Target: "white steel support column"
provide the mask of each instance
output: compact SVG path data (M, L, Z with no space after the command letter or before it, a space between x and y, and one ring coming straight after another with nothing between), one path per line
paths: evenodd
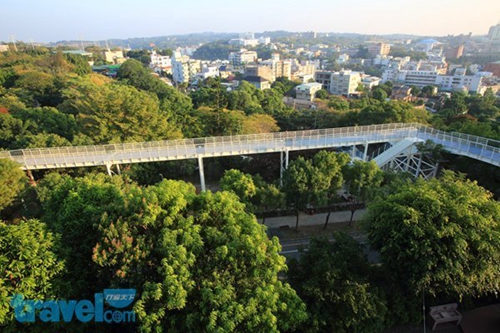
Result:
M203 160L201 156L199 156L198 159L199 168L200 178L201 189L202 191L206 191L205 179L204 174Z
M120 166L119 164L116 164L117 174L120 175L121 175L121 171Z
M108 175L111 176L112 174L111 167L112 165L108 163L106 163L106 167Z
M280 152L280 185L282 186L283 175L285 170L288 168L289 160L289 151L287 150Z
M356 145L353 145L352 148L351 157L353 160L356 156L355 157L356 153Z
M366 162L367 161L368 147L369 145L367 141L364 146L363 162L364 161Z

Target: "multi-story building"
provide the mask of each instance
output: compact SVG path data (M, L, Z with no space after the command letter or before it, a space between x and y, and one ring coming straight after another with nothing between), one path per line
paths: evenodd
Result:
M356 93L356 90L361 82L361 76L359 72L354 72L350 70L343 70L339 72L323 71L316 71L316 82L321 83L324 89L328 90L331 94L338 95L349 96Z
M206 79L210 77L219 77L219 67L215 66L211 66L203 65L201 69L201 73L200 74L203 79Z
M313 101L315 97L316 92L322 89L322 85L321 83L313 82L314 83L310 83L302 84L296 87L295 88L296 95L296 99L302 100Z
M274 82L276 77L274 72L272 68L268 66L262 65L249 65L245 67L245 76L252 77L256 77L258 76L264 78L270 82Z
M494 76L500 78L500 61L496 61L498 62L489 63L484 66L484 70L488 72L492 72Z
M488 34L488 39L489 37L490 41L500 41L500 23L497 24L497 25L490 27Z
M322 84L323 89L330 91L330 90L332 71L316 71L315 76L315 81L321 84Z
M108 49L109 50L102 51L102 54L106 62L116 64L120 64L126 61L125 57L124 59L123 51L120 50L116 51L112 51Z
M381 43L376 43L378 44L370 45L368 48L369 53L374 56L379 55L388 55L390 52L390 46L389 44Z
M405 84L411 86L415 86L421 88L428 85L432 85L436 84L436 80L439 74L435 71L414 70L410 70L405 72L404 79Z
M379 85L381 81L381 78L378 77L365 74L361 74L361 82L366 89L370 90L375 86Z
M181 55L180 52L175 52L172 61L172 70L173 80L177 83L185 83L190 81L190 78L201 71L201 61L197 60L190 59L188 55Z
M466 90L470 92L482 93L482 89L483 79L492 75L492 73L484 72L479 72L474 75L465 75L466 73L465 68L456 68L453 74L447 75L443 75L435 71L409 70L400 70L392 69L384 71L382 80L383 82L390 81L403 84L407 86L415 86L419 88L426 86L436 86L443 91Z
M271 70L275 78L281 77L285 77L291 80L292 74L292 61L288 60L280 60L280 57L278 53L273 53L270 60L261 61L259 65L269 67Z
M256 62L257 58L257 53L254 51L247 51L246 49L242 49L238 52L231 52L229 55L229 59L230 63L234 66L241 66L245 64L252 63Z
M456 59L462 57L464 50L464 45L462 44L455 47L452 47L446 50L445 54L447 58Z
M245 76L243 80L248 82L255 86L257 89L261 90L270 89L271 87L271 85L269 81L261 77L257 76Z
M170 74L172 73L172 59L168 56L159 55L156 51L152 51L151 55L150 56L150 67L154 69L155 71L160 70Z

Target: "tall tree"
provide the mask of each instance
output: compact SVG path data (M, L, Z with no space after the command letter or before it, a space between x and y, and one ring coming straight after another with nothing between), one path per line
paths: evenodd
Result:
M24 173L20 168L19 164L9 159L0 158L0 212L7 207L13 203L15 199L22 191L25 187L28 179Z
M77 113L76 118L82 133L94 139L94 143L107 143L136 142L169 139L182 137L179 129L170 121L168 115L160 110L158 100L155 96L126 85L114 84L106 84L99 86L92 84L82 84L68 93L67 105Z
M341 188L344 181L342 171L350 160L349 155L344 153L339 154L325 151L321 151L314 156L313 161L313 165L321 176L321 179L317 179L324 185L323 191L319 194L321 197L320 202L328 207L328 213L325 221L324 228L326 229L330 218L333 204L338 195L338 190Z
M499 291L500 272L497 265L500 260L500 204L492 198L492 194L460 174L446 171L441 178L427 181L419 179L414 183L402 184L394 193L379 199L369 206L367 221L368 238L372 247L380 251L383 264L390 270L394 281L405 289L412 291L414 296L424 293L432 295L444 294L453 297L461 297L467 295L479 295Z
M17 306L18 298L12 299L15 294L30 300L45 300L52 299L55 295L53 285L54 280L64 270L64 264L56 255L54 250L57 246L57 238L49 231L44 224L37 220L23 220L16 224L6 224L0 221L0 327L3 332L18 332L22 330L37 331L36 325L23 324L22 328L16 325L12 306Z
M225 191L230 191L236 194L240 198L241 202L245 203L247 206L251 206L250 200L256 194L257 190L251 175L247 174L235 169L231 169L226 171L220 181L220 188ZM251 211L253 207L249 207Z
M383 180L383 173L374 161L367 162L356 160L354 160L352 164L345 167L343 171L349 193L353 196L353 200L351 202L351 211L350 224L351 226L355 211L363 204L374 198L377 189L381 184Z
M372 333L379 333L384 327L385 318L387 314L387 307L378 289L369 282L370 268L360 245L348 235L335 232L333 241L323 238L310 240L307 252L302 250L299 262L293 260L290 265L289 276L292 284L296 289L300 297L306 302L310 316L304 327L303 332L334 332L345 333L349 332Z
M298 230L300 211L304 210L310 204L312 195L317 194L312 192L311 187L311 175L313 171L311 161L306 161L304 158L300 157L291 163L285 171L283 175L283 192L285 193L287 205L293 208L296 214L296 225L295 229Z

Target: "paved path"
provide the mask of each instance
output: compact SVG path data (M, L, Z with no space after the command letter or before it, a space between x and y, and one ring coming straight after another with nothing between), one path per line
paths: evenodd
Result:
M291 228L295 228L296 220L296 216L292 215L290 216L286 216L266 218L265 225L270 229L276 229L283 226L288 226ZM302 226L323 225L325 222L327 213L322 213L310 215L301 212L299 220L299 228ZM332 212L330 218L329 223L349 222L351 213L350 211L340 211L338 212ZM359 221L367 211L366 209L360 209L355 212L353 220L355 221ZM262 222L262 219L259 219L259 222Z

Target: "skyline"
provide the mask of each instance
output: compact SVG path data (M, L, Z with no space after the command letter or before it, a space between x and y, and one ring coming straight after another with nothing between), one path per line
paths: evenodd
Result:
M251 5L245 5L225 0L215 0L208 2L201 0L187 0L181 3L170 4L157 0L150 0L140 3L130 0L110 0L105 2L94 0L89 0L84 3L72 2L61 0L47 0L42 3L35 0L20 2L16 0L0 0L3 15L0 21L0 41L9 41L11 34L17 41L54 42L64 40L91 40L121 39L175 35L206 32L231 33L250 31L257 32L283 30L296 32L305 31L367 34L367 35L406 34L421 36L440 36L465 34L486 35L490 26L498 24L500 17L500 0L483 0L480 7L468 0L443 0L438 3L431 0L423 0L412 4L406 3L402 4L397 0L386 0L375 2L368 0L358 0L355 5L336 0L318 0L307 8L303 2L276 0L271 3L261 0L254 0Z

